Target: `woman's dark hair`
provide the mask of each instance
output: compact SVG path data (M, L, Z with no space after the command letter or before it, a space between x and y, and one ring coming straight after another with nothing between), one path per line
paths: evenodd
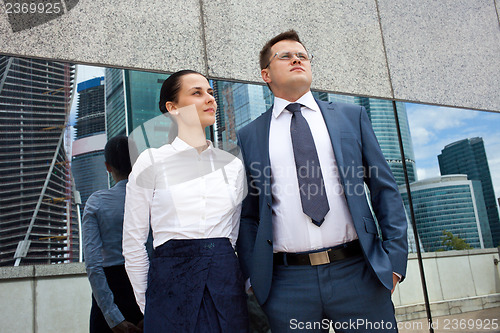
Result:
M129 152L128 139L126 136L115 136L106 143L104 151L105 161L111 166L115 169L119 176L128 176L132 169Z
M183 70L176 72L168 77L164 82L161 89L160 95L159 108L162 113L168 112L165 105L167 101L177 102L178 94L181 87L181 77L188 74L198 74L204 76L200 73L192 70Z

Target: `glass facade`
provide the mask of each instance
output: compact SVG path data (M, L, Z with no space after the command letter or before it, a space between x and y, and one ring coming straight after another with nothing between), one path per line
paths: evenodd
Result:
M105 94L106 98L105 102L106 122L106 130L107 138L109 139L118 135L127 135L126 126L126 112L124 84L124 69L106 68L105 73Z
M117 135L128 135L134 131L139 126L161 114L158 106L160 90L163 83L170 75L164 74L117 69L106 69L106 111L107 117L106 124L108 139Z
M398 185L405 184L405 178L398 139L396 122L394 116L392 101L372 98L342 95L322 92L315 92L314 94L317 99L331 102L355 104L365 107L373 127L374 131L383 153L389 165ZM396 106L399 120L404 150L409 181L413 183L416 179L416 172L415 159L405 103L400 102L396 102Z
M133 137L138 153L148 147L157 147L167 142L171 120L162 116L158 108L159 92L167 74L107 68L97 71L98 75L82 76L95 78L78 83L77 109L71 166L66 155L72 138L68 134L63 138L62 128L67 127L69 102L73 86L74 66L57 62L0 57L0 169L5 180L0 186L0 265L15 265L14 253L25 236L31 242L27 257L21 257L21 264L64 263L78 260L78 223L73 190L79 190L83 205L92 192L115 184L105 171L103 149L107 140L117 135ZM435 276L446 274L432 263L458 259L477 265L476 258L497 252L488 248L499 245L498 203L495 194L500 192L500 133L500 116L492 113L398 102L366 97L342 95L325 92L312 92L318 100L363 106L366 110L383 153L399 186L407 215L409 252L438 252L421 256L426 264L419 281L416 270L420 255L410 254L406 285L395 289L396 313L406 311L406 319L423 315L420 310L413 313L407 305L416 304L420 307L425 301L407 290L427 279L431 304L439 298ZM215 124L206 130L206 136L221 148L235 148L237 131L258 117L272 106L273 95L267 86L209 79L218 105ZM438 253L443 251L465 249L468 245L482 251ZM402 142L407 169L405 174L399 143ZM400 140L394 114L394 106L398 115ZM28 224L35 215L33 229L28 232ZM477 272L478 276L491 276L491 272ZM409 194L405 185L405 178L410 182ZM41 195L47 178L46 192ZM454 241L446 244L446 237ZM448 276L451 266L446 266Z
M105 105L105 94L104 77L99 77L79 83L77 87L78 97L76 125L76 138L74 145L72 164L72 169L75 182L76 188L80 193L82 204L81 208L82 214L86 202L89 196L95 191L108 188L108 176L104 165Z
M82 203L81 210L82 214L87 200L94 191L108 188L108 175L106 171L104 154L103 150L75 156L74 155L72 163L72 169L76 185L76 188L80 193Z
M213 85L218 108L215 127L216 136L216 141L219 145L227 142L232 143L236 143L236 132L263 113L272 105L273 101L272 93L267 86L224 81L217 81L213 80Z

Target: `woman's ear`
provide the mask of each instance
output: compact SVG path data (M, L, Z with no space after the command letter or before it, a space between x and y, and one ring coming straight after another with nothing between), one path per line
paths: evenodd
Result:
M168 112L172 115L178 115L178 112L176 107L173 102L169 101L167 101L165 105L166 108Z

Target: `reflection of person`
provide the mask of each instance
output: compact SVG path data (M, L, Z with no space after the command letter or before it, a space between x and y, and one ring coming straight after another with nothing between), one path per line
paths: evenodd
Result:
M134 165L127 188L123 246L127 272L132 283L138 304L145 315L144 328L145 332L246 332L248 325L244 282L234 250L238 232L244 181L244 171L242 162L230 154L215 148L205 138L205 128L214 123L216 107L213 91L206 78L197 72L186 70L172 74L163 84L160 96L160 110L172 118L178 127L178 134L171 144L167 144L157 149L149 149L141 153ZM150 224L152 229L154 251L151 263L147 257L144 245Z
M351 322L359 319L377 324L384 323L396 330L391 293L397 282L405 274L407 258L406 219L397 186L381 151L364 108L347 104L322 102L314 99L310 90L312 78L310 56L293 29L272 39L262 48L260 61L262 78L269 86L275 97L273 107L238 132L238 139L247 172L250 192L243 202L238 247L238 252L244 275L269 318L273 333L296 331L301 327L316 327L316 331L328 331L325 326L333 319L336 332L356 331L360 332L370 330L360 326L346 326ZM371 201L381 232L380 238L364 190L364 182L370 190Z
M110 189L97 191L90 196L85 205L82 228L83 248L87 273L92 289L92 305L90 323L90 332L141 332L136 326L142 320L143 316L135 301L134 294L126 273L122 253L122 232L126 185L128 176L131 170L127 137L119 136L109 140L105 147L105 166L117 183Z

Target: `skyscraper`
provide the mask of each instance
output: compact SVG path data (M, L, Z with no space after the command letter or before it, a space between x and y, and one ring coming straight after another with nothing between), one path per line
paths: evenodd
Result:
M76 185L76 189L80 192L83 208L89 196L95 191L108 188L108 178L106 170L104 166L104 147L106 143L105 123L104 88L104 77L98 77L78 84L77 88L78 96L78 100L76 124L76 139L73 143L72 156L72 170Z
M448 175L415 182L410 185L415 216L421 243L425 251L433 251L444 248L442 241L443 231L446 230L463 239L474 248L492 247L492 238L488 222L480 181L468 180L466 175ZM409 201L405 185L399 187L404 203L408 210Z
M0 171L2 175L2 181L0 185L0 265L37 264L46 264L68 262L78 260L78 225L72 191L72 184L64 137L73 87L74 65L60 62L0 56Z
M161 115L158 105L160 92L162 84L170 76L167 74L154 73L110 68L106 68L105 76L106 80L105 90L106 92L106 127L108 139L117 135L128 135L135 129L149 120ZM160 141L165 138L157 138Z
M333 102L356 104L362 106L366 109L374 131L383 153L389 165L398 185L405 184L403 167L399 145L396 124L393 110L392 101L365 97L350 96L319 92L314 92L315 97L321 100ZM405 104L401 102L396 102L396 106L399 120L402 139L404 150L409 181L410 183L416 181L416 172L415 159Z
M118 135L127 135L127 112L125 102L124 70L115 68L105 68L105 101L106 123L106 128L107 140Z
M438 158L441 175L458 174L466 174L469 180L477 180L481 182L482 190L492 236L494 246L500 245L500 220L496 203L496 199L493 187L487 158L482 138L476 137L469 139L465 139L454 142L445 146Z
M216 118L215 133L215 140L219 145L227 142L232 143L236 143L236 132L241 128L249 123L267 110L272 104L272 94L266 86L225 81L213 81L215 96L218 107Z

